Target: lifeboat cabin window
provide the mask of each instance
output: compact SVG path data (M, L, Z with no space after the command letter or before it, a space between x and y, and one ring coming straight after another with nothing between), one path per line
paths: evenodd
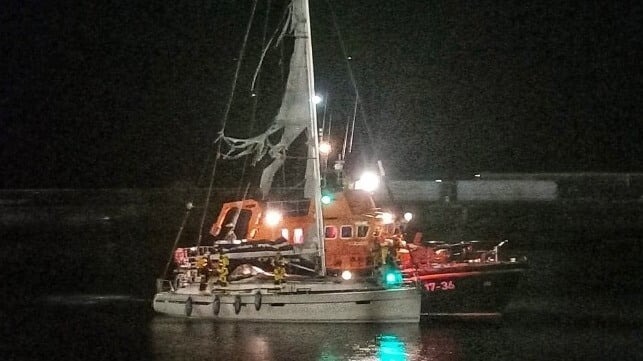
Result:
M295 228L293 231L293 243L296 244L302 244L304 243L303 234L303 229L301 228Z
M246 238L249 228L250 219L252 215L252 211L247 209L240 209L237 207L233 207L227 212L222 223L221 230L214 240L222 240L228 237L235 236L232 238L239 239ZM236 223L234 222L236 217Z
M289 236L289 230L287 228L283 228L282 230L281 228L281 237L285 238L284 239L288 240L290 239Z
M345 225L341 227L341 238L352 238L353 233L352 230L352 226L348 225Z
M326 226L325 229L325 238L329 239L333 239L337 238L337 235L338 231L336 226Z
M363 238L367 237L369 228L367 225L361 225L357 226L357 237L362 238Z

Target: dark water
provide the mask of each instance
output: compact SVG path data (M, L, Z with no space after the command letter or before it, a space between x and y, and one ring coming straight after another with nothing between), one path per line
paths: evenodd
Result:
M503 318L499 320L428 320L419 325L354 325L215 323L208 321L176 319L155 315L151 310L154 279L165 264L168 247L145 236L146 230L129 229L121 232L97 228L92 235L80 238L77 231L69 229L3 234L2 261L5 270L1 289L6 301L3 305L0 344L0 360L380 360L643 360L643 347L640 341L643 322L643 307L641 303L641 240L600 241L529 245L517 250L529 256L531 264Z
M572 321L530 314L514 315L502 321L437 321L414 325L367 325L223 323L199 320L189 320L156 316L150 313L147 303L123 299L87 304L78 300L62 305L50 306L45 311L33 309L23 316L12 315L12 322L3 324L5 333L2 352L4 360L445 360L623 360L638 360L643 356L643 347L640 342L640 327L634 324L585 319Z

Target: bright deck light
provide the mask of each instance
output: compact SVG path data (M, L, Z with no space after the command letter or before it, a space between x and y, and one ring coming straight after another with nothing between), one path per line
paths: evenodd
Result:
M410 222L412 220L413 216L414 215L410 212L406 212L404 215L404 218L406 222Z
M274 226L278 225L281 220L282 216L281 213L275 210L270 210L266 212L265 221L268 226Z
M360 190L364 190L368 192L373 192L378 188L380 180L379 176L372 172L364 172L359 180L355 182L355 189Z
M347 271L343 271L341 275L342 279L346 280L350 280L352 277L352 273L350 271L346 270Z
M388 212L385 212L381 214L381 216L382 222L385 224L391 224L394 222L394 218L393 214Z
M331 146L330 143L323 141L319 143L319 152L324 155L328 155L329 154L331 150Z
M314 104L318 104L322 102L322 100L323 100L321 96L315 95L312 98L312 100Z

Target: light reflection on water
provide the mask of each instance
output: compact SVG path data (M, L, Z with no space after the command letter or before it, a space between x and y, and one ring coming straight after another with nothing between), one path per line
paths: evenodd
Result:
M378 336L377 341L378 341L376 346L377 350L378 359L384 361L402 361L407 359L405 343L398 338L396 334L383 334Z
M395 361L418 360L433 360L452 361L458 359L454 341L450 339L448 330L437 332L418 325L330 324L240 323L216 323L204 320L189 320L161 317L156 317L151 322L151 341L155 358L162 360L174 360L186 355L193 359L260 360L323 360L327 361L344 360L364 361L369 360Z
M643 345L640 341L640 324L581 317L567 318L541 311L517 314L500 322L449 322L431 321L417 325L408 324L388 325L362 324L219 323L207 320L172 318L153 314L149 302L127 301L112 297L99 297L101 302L80 302L74 295L68 303L62 298L45 298L46 302L32 305L8 314L0 328L4 332L0 346L1 360L64 360L68 361L135 360L263 361L288 360L349 360L353 361L374 360L424 360L447 361L470 360L499 361L512 360L556 360L567 359L590 360L642 360Z

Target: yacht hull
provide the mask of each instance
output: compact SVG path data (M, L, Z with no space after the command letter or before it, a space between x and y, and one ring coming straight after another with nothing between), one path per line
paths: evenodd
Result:
M157 293L153 301L153 307L156 312L172 316L209 319L220 321L292 322L374 323L418 323L420 319L421 292L413 288L395 288L397 289L359 290L331 290L288 292L268 292L264 290L192 293L188 290L169 291Z

